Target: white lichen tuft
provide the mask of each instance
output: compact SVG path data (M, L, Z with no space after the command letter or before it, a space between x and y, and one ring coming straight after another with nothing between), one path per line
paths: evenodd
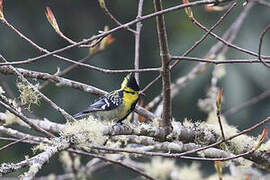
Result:
M222 176L222 180L248 180L246 179L253 180L265 180L270 178L265 178L261 173L261 172L254 168L250 167L236 166L233 164L231 164L229 168L230 169L230 173L223 174ZM218 178L218 174L216 173L204 179L211 180L217 180Z
M111 141L109 140L106 144L107 147L116 148L120 148L122 145L126 147L128 145L128 141L127 143L128 139L127 136L118 136L116 141Z
M26 108L30 110L32 104L39 104L40 99L40 95L36 92L28 85L22 82L18 82L17 84L18 90L19 88L20 96L21 104L23 105L27 105ZM39 85L38 82L35 86L36 87L40 86Z
M152 123L153 125L153 127L159 127L159 123L160 119L158 118L154 118Z
M21 121L20 118L19 118L12 113L8 111L4 112L6 113L0 113L0 118L1 124L5 125L6 126L8 125L15 124L19 123Z
M33 153L36 154L34 153L45 151L51 147L49 145L44 143L41 143L37 145L32 148Z
M247 135L243 134L231 140L231 145L228 147L231 152L234 153L243 153L243 152L248 150L253 147L256 141L255 142L255 138ZM209 129L213 131L220 136L221 136L221 131L219 126L217 117L214 112L210 113L209 113L207 121L200 124L200 127L207 129ZM229 125L224 117L221 117L221 120L225 137L229 137L239 133L239 131L236 127Z
M206 123L208 124L212 124L213 125L218 124L218 121L216 113L213 111L209 113L208 114L208 118L207 116ZM222 124L226 124L227 125L228 124L224 116L221 116L221 120Z
M171 179L174 180L196 180L203 179L202 176L199 164L197 163L193 163L189 166L182 166L178 168L177 167L177 171L173 171L173 173L171 175Z
M4 94L5 92L1 86L0 87L0 94Z
M150 163L149 164L145 164L145 166L144 168L146 173L154 177L162 179L166 179L170 177L172 172L177 169L176 164L175 166L175 161L170 159L164 159L160 157L154 157Z
M215 73L217 78L219 79L223 78L226 74L226 66L223 64L218 64L216 67ZM223 55L225 54L219 54L216 58L219 60L224 60L227 58Z
M64 151L60 153L59 158L60 162L62 162L64 168L68 170L70 170L72 167L73 161L72 163L72 158L70 156L69 152L65 151Z
M183 126L189 128L194 126L194 123L192 123L192 120L190 120L186 118L185 118L183 122Z
M232 140L234 147L234 149L232 149L232 152L237 153L242 153L248 150L250 150L254 146L256 141L255 138L244 134L242 135L237 137Z
M217 67L216 74L217 78L219 79L223 78L226 74L226 70L225 67L227 67L223 64L221 64L217 65L218 69Z
M50 173L47 177L47 180L56 180L56 175L51 173L51 175Z
M103 130L105 126L105 122L95 119L94 118L90 116L90 117L86 119L82 119L74 122L68 122L65 126L63 130L61 132L61 136L64 137L69 138L69 141L83 147L94 145L103 145L107 138L103 134Z
M198 104L197 104L199 108L203 111L207 113L209 113L216 110L216 100L218 89L217 87L212 87L208 89L207 93L207 97L203 98L205 99L200 99L198 100Z
M105 154L105 157L109 159L117 161L118 160L123 159L123 158L122 154Z

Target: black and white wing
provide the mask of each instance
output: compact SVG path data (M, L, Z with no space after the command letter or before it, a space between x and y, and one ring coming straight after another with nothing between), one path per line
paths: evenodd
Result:
M101 97L98 99L86 109L85 110L78 113L72 116L75 118L82 118L89 115L89 113L97 111L107 111L112 110L116 108L122 103L122 99L118 96L114 96L111 94Z

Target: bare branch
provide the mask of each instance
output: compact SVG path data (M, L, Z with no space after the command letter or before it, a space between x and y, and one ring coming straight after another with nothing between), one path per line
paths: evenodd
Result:
M125 164L118 160L116 160L116 161L105 157L97 154L89 153L84 151L78 150L69 150L69 151L79 154L86 155L92 157L98 158L102 160L107 161L111 163L116 164L129 169L148 179L153 180L157 180L157 179L150 176L146 174L142 171L135 168L129 165Z
M164 128L165 132L165 135L169 133L171 130L172 107L171 98L171 92L170 85L171 81L170 68L170 56L169 52L167 35L165 23L163 14L156 17L156 21L159 44L162 65L161 72L162 82L163 106L162 117L162 121L160 121L160 127ZM155 12L160 11L163 9L161 0L153 0L155 9Z

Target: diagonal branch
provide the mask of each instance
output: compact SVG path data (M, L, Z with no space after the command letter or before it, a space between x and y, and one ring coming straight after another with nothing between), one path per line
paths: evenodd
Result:
M7 67L10 68L13 72L14 70L14 72L22 82L26 83L31 89L39 95L48 103L56 110L62 114L65 118L66 120L75 121L75 119L63 109L56 104L46 96L42 93L33 85L20 73L17 69L10 65L10 66ZM1 55L0 54L0 58L1 58L5 61L3 62L7 62L5 58Z
M22 112L17 111L16 109L5 103L3 102L6 102L5 98L1 94L0 99L0 105L7 109L9 111L17 116L31 127L35 130L42 133L48 137L54 137L54 135L41 128L35 124L21 113Z

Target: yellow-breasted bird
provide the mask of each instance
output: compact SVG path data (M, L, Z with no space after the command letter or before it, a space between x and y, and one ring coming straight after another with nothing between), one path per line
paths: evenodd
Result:
M139 91L140 89L137 83L133 73L129 73L124 79L121 85L121 88L117 90L111 92L99 98L85 110L73 115L74 118L84 118L89 116L93 116L96 119L111 121L116 121L114 122L120 123L132 112L133 112L137 102L138 102L139 96Z

